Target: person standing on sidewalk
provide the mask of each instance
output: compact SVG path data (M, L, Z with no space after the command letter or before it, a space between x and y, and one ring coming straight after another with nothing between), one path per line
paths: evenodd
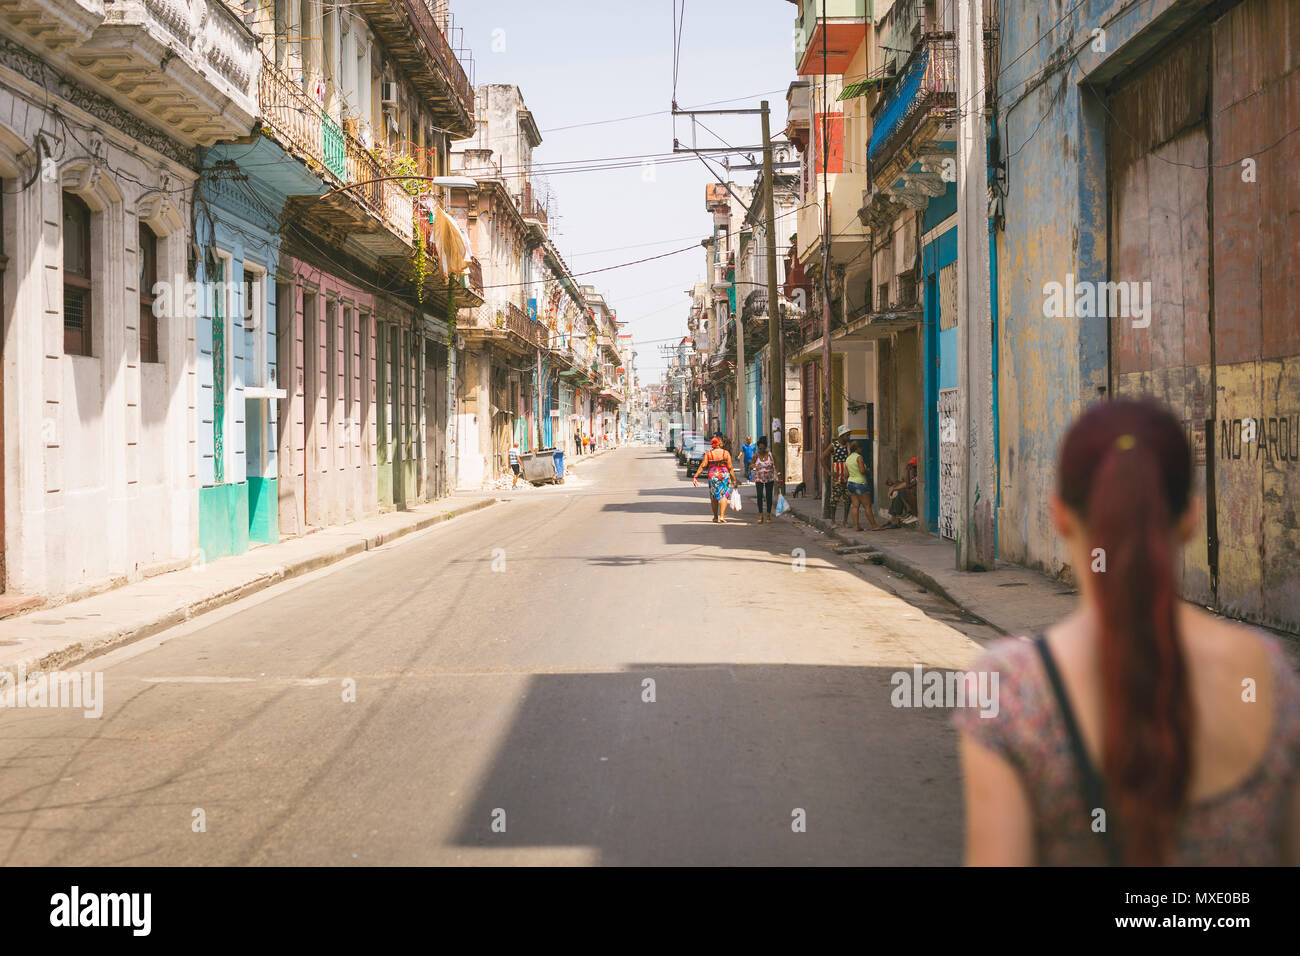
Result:
M746 480L753 481L754 477L752 464L756 453L756 449L751 436L746 436L741 448L746 476Z
M1197 532L1191 449L1181 419L1150 400L1114 400L1093 405L1065 434L1050 511L1081 591L1078 609L1032 641L1008 639L993 644L974 665L974 675L998 675L991 709L957 708L965 782L967 863L978 865L1275 865L1300 863L1300 681L1281 642L1267 633L1216 617L1177 596L1183 547Z
M821 455L821 463L827 475L831 512L831 527L836 527L836 515L839 503L844 501L845 513L844 524L848 523L850 500L847 488L848 474L846 463L849 453L845 438L850 432L849 426L845 424L839 427L837 436Z
M513 474L512 486L512 490L516 488L518 480L521 474L521 468L520 449L517 439L512 444L509 451L509 467Z
M780 479L775 467L775 462L767 443L767 437L763 436L758 439L751 475L757 489L758 511L758 523L771 523L774 492L776 484Z
M729 496L733 487L737 482L730 453L721 447L722 443L720 438L715 436L711 441L711 448L705 455L693 478L693 485L698 487L698 476L707 469L713 519L714 523L726 523L725 514Z
M865 509L872 530L879 530L880 526L877 522L873 512L872 483L871 470L862 455L862 442L855 440L850 443L850 452L846 460L847 478L846 489L850 499L854 530L859 532L863 530L860 525L861 510Z
M590 434L584 434L582 438L584 454L589 454L592 450L592 442Z

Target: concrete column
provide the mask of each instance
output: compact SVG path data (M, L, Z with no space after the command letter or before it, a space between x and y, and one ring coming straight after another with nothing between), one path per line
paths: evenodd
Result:
M992 408L992 342L987 221L986 133L983 111L984 103L983 0L971 0L958 6L959 121L958 126L958 263L960 439L964 447L960 520L958 525L957 568L964 570L993 570L995 561L995 515L996 487Z

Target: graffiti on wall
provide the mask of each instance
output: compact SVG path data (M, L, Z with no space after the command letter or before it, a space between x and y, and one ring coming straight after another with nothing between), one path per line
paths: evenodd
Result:
M1267 416L1219 419L1219 459L1257 461L1261 458L1275 463L1292 463L1300 461L1300 414L1294 415Z

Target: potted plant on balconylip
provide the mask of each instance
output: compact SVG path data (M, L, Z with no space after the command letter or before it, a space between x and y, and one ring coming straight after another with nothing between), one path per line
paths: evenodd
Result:
M389 176L408 176L413 178L404 178L396 180L407 192L414 196L419 196L425 191L423 179L417 178L420 174L420 170L415 159L407 155L400 155L391 158L386 164Z

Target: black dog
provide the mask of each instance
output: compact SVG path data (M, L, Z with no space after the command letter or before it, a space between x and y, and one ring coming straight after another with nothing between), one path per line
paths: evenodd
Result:
M794 489L792 493L792 497L798 498L806 493L806 483L801 481Z

